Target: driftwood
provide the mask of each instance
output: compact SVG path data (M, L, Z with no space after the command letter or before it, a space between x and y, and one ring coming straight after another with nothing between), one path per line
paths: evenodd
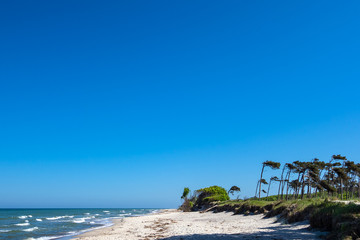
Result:
M209 211L213 209L219 205L215 205L202 211L200 211L200 213L204 213Z

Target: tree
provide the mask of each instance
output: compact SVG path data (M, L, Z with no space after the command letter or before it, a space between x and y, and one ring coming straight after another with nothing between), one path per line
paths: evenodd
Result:
M239 187L235 186L233 186L229 189L228 194L231 193L233 196L234 194L234 192L240 192L241 191Z
M185 187L183 191L182 197L180 198L184 200L183 204L179 207L179 209L185 212L190 212L192 210L193 204L194 196L189 199L188 198L189 192L190 194L190 189L187 187Z
M270 178L270 180L267 193L267 198L269 196L270 188L272 181L279 181L278 177L274 176Z
M339 154L337 155L333 155L332 158L334 160L347 160L346 156L342 156Z
M278 196L278 201L280 198L280 191L282 188L282 193L283 191L285 179L284 181L284 172L286 168L286 163L283 167L282 173L281 175L281 179L279 181ZM281 199L283 196L284 195L281 195Z
M328 193L332 194L332 193L336 191L336 190L332 185L328 184L328 182L324 180L321 180L320 182L320 186L328 191Z
M343 161L343 163L335 162L332 167L339 166L339 168L335 168L331 169L337 174L338 178L340 181L340 188L341 200L343 200L343 182L347 176L344 170L345 166L345 161L348 159L344 156L342 156L340 154L336 155L333 155L332 157L332 161Z
M265 167L270 167L272 169L279 169L280 167L280 163L278 162L268 161L266 161L262 163L262 167L259 183L259 190L258 195L259 193L259 200L261 197L261 186L263 174Z
M187 197L190 192L190 189L187 187L185 187L183 191L183 193L181 197L181 199L187 200Z
M290 182L290 178L291 174L296 168L293 164L287 163L286 166L288 170L287 175L288 176L285 176L286 181L285 179L286 183L287 181L286 194L286 200L288 200L288 192L290 185L289 187Z
M315 187L315 196L317 195L317 191L320 190L321 192L323 188L320 185L322 171L325 169L325 162L318 160L320 159L315 158L313 162L313 169L310 169L310 175L312 179L313 183L313 184Z
M355 188L357 184L356 180L357 174L358 168L357 170L357 165L352 161L346 161L345 164L345 168L344 170L349 179L348 180L345 184L346 190L345 189L346 194L346 198L347 200L349 196L351 199L354 195ZM349 194L346 193L350 192L349 193Z
M337 174L340 184L340 190L341 200L343 200L343 182L347 180L347 176L346 173L345 173L343 168L334 168L333 171Z
M305 163L297 160L298 161L294 161L293 164L295 167L295 173L298 173L297 184L296 188L295 186L294 198L297 199L298 197L299 192L301 184L303 180L305 172Z

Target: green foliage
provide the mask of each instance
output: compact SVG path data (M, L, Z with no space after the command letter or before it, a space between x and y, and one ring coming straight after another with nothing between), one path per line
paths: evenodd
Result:
M329 192L332 193L336 191L336 189L332 186L327 183L327 181L323 180L320 181L320 186L325 189Z
M188 199L185 199L184 203L179 207L179 210L181 210L185 212L190 212L192 209L194 205L194 203Z
M265 161L264 163L263 161L263 165L269 167L273 169L279 169L281 164L278 162L269 161Z
M199 195L196 204L195 204L197 208L200 208L213 202L218 201L225 201L230 200L230 198L227 192L224 188L217 186L210 186L212 187L203 188L196 191Z
M203 188L196 191L200 193L205 193L211 195L227 195L227 193L225 189L221 187L217 186L210 186L212 187Z
M190 189L187 187L185 187L183 191L183 193L181 197L181 199L186 199L189 193L190 193Z
M268 184L268 183L265 179L261 179L260 182L264 184Z
M279 178L276 176L274 176L269 179L272 181L279 181Z
M341 156L339 153L338 155L334 155L331 157L335 160L346 160L348 159L344 156Z
M259 200L272 201L277 201L278 200L278 196L277 195L273 195L273 196L264 197Z
M342 216L340 215L352 214L357 215L355 214L360 214L360 205L359 205L352 203L347 204L339 202L335 202L325 201L315 210L314 214L330 214L334 216L335 217Z
M335 202L332 200L316 198L311 199L280 201L264 201L273 197L271 196L267 199L263 197L261 200L255 199L226 201L219 204L216 211L233 211L237 214L247 214L247 212L254 213L252 214L265 213L267 217L278 216L289 223L301 221L309 219L311 227L318 228L328 231L330 233L325 239L357 239L360 234L360 205L352 203L347 204L340 202Z
M230 199L228 195L222 194L218 194L220 195L215 195L203 198L205 199L203 200L209 202L222 201L226 201Z
M240 192L241 191L240 188L236 186L233 186L229 189L228 193L231 193L233 196L234 192Z

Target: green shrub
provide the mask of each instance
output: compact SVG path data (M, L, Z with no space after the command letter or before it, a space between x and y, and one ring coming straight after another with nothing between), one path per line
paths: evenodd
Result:
M194 203L188 199L186 199L183 204L179 207L179 210L181 210L185 212L190 212L194 205Z
M199 195L195 204L196 209L197 208L201 208L204 206L211 204L212 202L221 201L225 201L230 200L230 196L229 198L227 191L223 188L218 186L210 186L212 187L203 188L196 191Z

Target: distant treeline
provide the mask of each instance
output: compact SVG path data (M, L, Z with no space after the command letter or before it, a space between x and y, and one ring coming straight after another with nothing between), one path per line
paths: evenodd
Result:
M308 197L306 198L319 197L337 197L342 200L347 199L351 199L355 197L360 197L360 165L348 160L345 156L337 155L333 155L328 163L315 158L310 162L296 161L284 164L280 176L272 176L269 180L269 182L263 178L264 169L268 168L275 169L280 169L282 165L278 162L266 161L262 163L260 178L257 183L255 194L255 198L261 198L261 193L269 194L270 187L272 182L278 182L278 189L277 196L278 200L287 200ZM264 185L268 185L267 191L261 188Z

